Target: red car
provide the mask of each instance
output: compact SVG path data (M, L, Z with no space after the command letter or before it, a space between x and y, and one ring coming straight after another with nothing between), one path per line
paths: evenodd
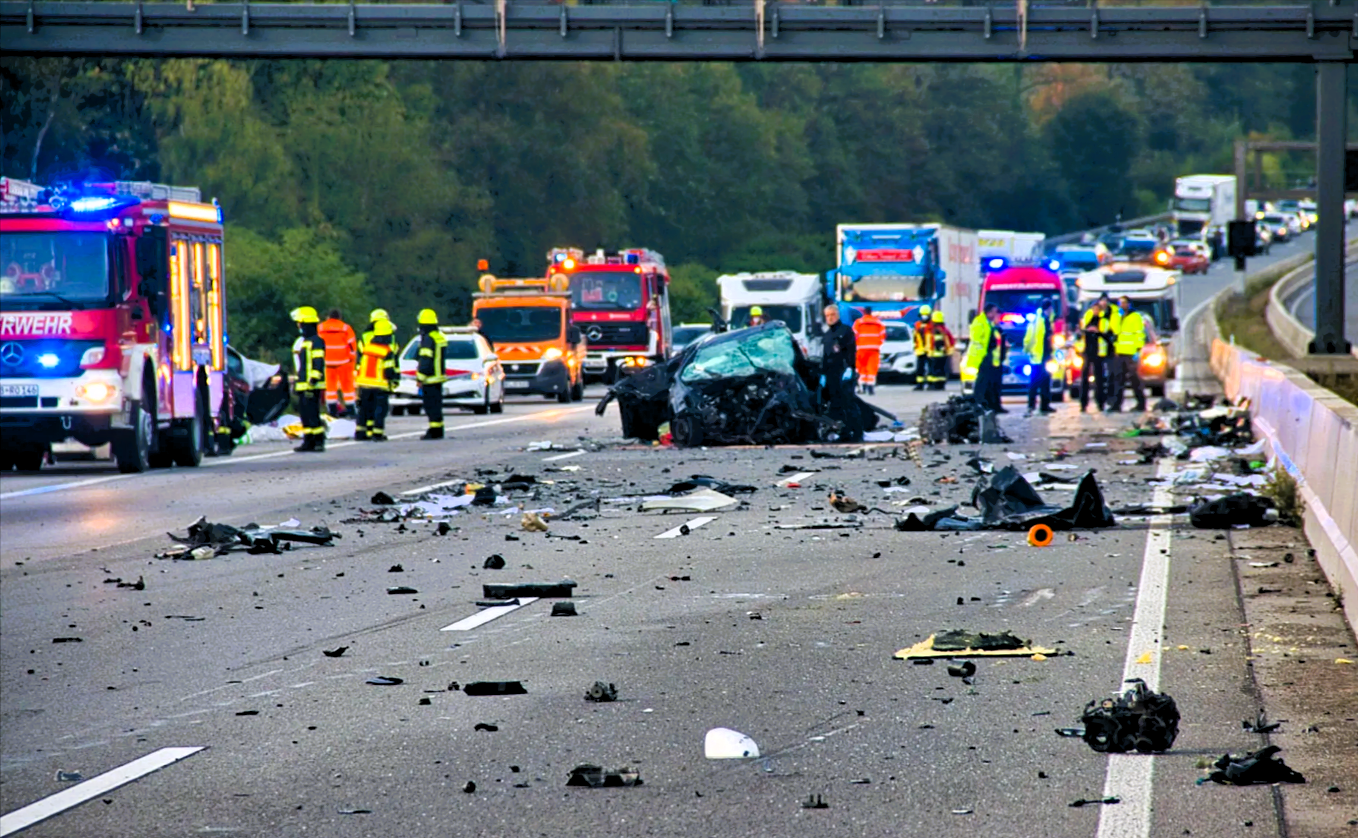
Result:
M1162 267L1179 270L1185 274L1207 274L1211 262L1201 250L1191 242L1171 242L1169 245L1157 251L1154 258L1155 263Z

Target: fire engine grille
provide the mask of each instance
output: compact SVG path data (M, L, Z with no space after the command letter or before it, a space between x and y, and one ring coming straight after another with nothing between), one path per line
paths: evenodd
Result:
M581 325L589 348L601 348L617 346L646 347L649 342L649 331L645 323L639 322L620 323L596 322Z

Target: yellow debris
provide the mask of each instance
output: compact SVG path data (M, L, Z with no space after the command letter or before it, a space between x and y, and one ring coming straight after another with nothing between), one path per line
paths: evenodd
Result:
M939 651L932 648L936 636L931 634L928 638L912 646L895 653L894 658L904 660L915 658L992 657L1029 657L1035 660L1045 660L1047 656L1058 654L1056 649L1028 646L1011 649L983 650L971 649Z
M1351 664L1355 663L1352 660L1344 658L1337 658L1335 661L1336 664Z
M1136 659L1135 663L1141 665L1147 665L1153 662L1152 652L1147 652Z
M1047 656L1039 652L1032 655L1031 659L1035 661L1043 661L1047 660Z
M1183 651L1189 650L1190 647L1186 645L1180 645L1176 648L1179 650L1185 650Z

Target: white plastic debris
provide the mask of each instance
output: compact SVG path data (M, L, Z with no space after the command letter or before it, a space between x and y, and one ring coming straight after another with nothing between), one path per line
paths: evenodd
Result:
M1202 446L1191 451L1190 457L1193 462L1205 462L1230 456L1232 453L1229 449L1218 446Z
M699 512L712 511L739 503L736 499L711 489L703 488L682 496L660 498L644 502L641 507L642 511L663 510L673 510Z
M749 736L728 728L719 727L707 731L705 738L705 756L709 759L739 759L760 757L759 747Z

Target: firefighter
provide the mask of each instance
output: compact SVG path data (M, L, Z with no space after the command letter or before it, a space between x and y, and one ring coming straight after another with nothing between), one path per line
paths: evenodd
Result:
M1037 312L1027 326L1023 341L1023 348L1029 359L1030 366L1027 415L1031 416L1037 410L1040 396L1040 412L1045 413L1055 412L1050 403L1051 377L1046 365L1051 361L1053 348L1052 343L1051 301L1043 300L1039 305Z
M942 311L933 311L930 319L929 330L930 345L928 363L928 383L931 390L944 390L947 382L949 361L955 349L956 340L944 322L944 315Z
M328 319L319 324L318 332L325 345L326 384L325 391L325 402L331 415L338 416L347 414L356 404L354 370L357 359L356 335L352 327L344 322L339 308L329 311Z
M1093 380L1094 401L1100 411L1105 409L1110 399L1111 391L1111 372L1109 356L1112 343L1111 339L1116 315L1112 310L1107 295L1103 295L1090 306L1081 317L1081 328L1084 338L1082 350L1081 383L1081 412L1086 412L1090 401L1091 379Z
M423 309L418 313L417 321L421 335L418 353L417 380L419 384L423 406L429 420L429 427L421 439L428 440L444 439L443 402L443 384L447 379L445 361L446 338L439 329L436 313L431 309Z
M303 443L294 451L301 452L324 452L326 427L321 417L321 402L325 389L325 347L317 332L319 319L314 307L303 306L291 311L291 317L298 325L300 333L293 346L295 376L294 391L298 404L303 432Z
M933 335L931 320L932 308L927 305L923 305L919 308L918 317L913 330L914 351L916 362L916 381L914 390L919 391L924 390L928 375L928 360L931 356Z
M1002 366L1006 350L1004 338L997 324L999 316L998 305L989 302L982 313L974 318L969 331L969 344L965 361L966 365L975 371L973 398L983 410L989 410L999 413L1007 413L1000 401L1002 377Z
M748 327L763 326L766 322L762 306L756 305L750 308Z
M370 312L368 329L356 340L356 357L361 358L364 347L373 339L378 322L386 322L391 325L394 345L395 326L391 322L386 309L376 308ZM361 402L356 406L355 417L355 430L354 439L361 441L366 439L366 417L363 413Z
M361 414L364 418L363 438L375 442L385 442L385 420L388 410L389 396L399 378L394 347L393 327L389 321L381 320L374 323L370 338L365 341L363 351L359 358L356 379Z
M855 338L856 352L855 364L859 380L859 392L875 396L875 386L880 363L881 347L885 341L886 329L885 324L870 310L864 310L863 314L853 325L852 330Z
M862 436L860 411L854 391L854 366L856 362L856 343L853 329L841 322L838 306L833 304L825 306L824 313L826 325L823 340L823 389L829 416L841 422L843 430L840 436L841 441L860 441Z
M1157 338L1152 321L1133 308L1129 297L1124 296L1119 299L1118 308L1119 316L1114 345L1114 371L1108 405L1108 412L1121 412L1125 387L1131 385L1136 402L1136 411L1141 412L1146 410L1146 397L1138 367L1141 350L1148 344L1156 345Z

